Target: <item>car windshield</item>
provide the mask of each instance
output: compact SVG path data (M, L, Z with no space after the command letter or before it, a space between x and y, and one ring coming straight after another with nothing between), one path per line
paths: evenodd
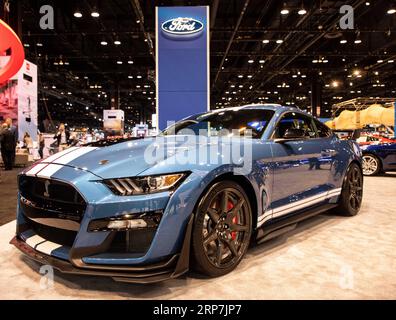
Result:
M202 114L185 119L178 122L164 130L160 135L194 135L217 136L229 136L237 131L241 136L250 135L250 131L253 138L260 138L266 128L274 113L274 111L261 109L245 109L241 110L228 110L217 112L213 112Z

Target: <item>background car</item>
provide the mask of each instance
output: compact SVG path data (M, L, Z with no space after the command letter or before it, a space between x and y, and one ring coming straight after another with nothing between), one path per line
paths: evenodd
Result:
M362 163L364 175L371 176L376 175L382 172L389 171L396 171L396 143L384 143L382 144L361 146L362 151L363 155L363 163Z
M52 265L63 272L109 276L117 281L146 283L159 281L179 276L192 268L211 277L223 275L235 269L247 251L251 240L267 240L295 227L299 221L328 210L347 216L354 216L359 212L363 193L361 152L356 142L339 140L324 124L298 109L276 105L255 105L220 110L192 116L178 122L155 138L136 139L113 144L99 143L80 148L71 148L36 164L19 175L19 188L17 222L17 235L11 242L23 252L40 263ZM234 147L247 152L228 159L226 149ZM147 151L153 154L154 162L148 161ZM157 156L162 149L167 149L166 156ZM204 160L195 156L202 154L210 156ZM185 162L177 160L182 156L187 157Z

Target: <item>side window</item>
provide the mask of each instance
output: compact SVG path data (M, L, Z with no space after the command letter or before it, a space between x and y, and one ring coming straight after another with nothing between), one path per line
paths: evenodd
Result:
M303 130L306 137L309 138L315 138L317 137L315 128L313 123L313 119L305 115L293 112L291 112L284 115L278 123L275 130L274 134L274 138L283 138L285 134L288 129L294 129Z
M315 120L315 124L317 129L318 135L320 138L324 138L332 136L332 132L330 128L329 128L324 124L317 120Z

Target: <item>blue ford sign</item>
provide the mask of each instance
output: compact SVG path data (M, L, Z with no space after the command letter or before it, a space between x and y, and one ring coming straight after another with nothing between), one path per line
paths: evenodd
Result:
M189 35L196 34L202 31L204 27L203 23L197 20L192 18L187 18L180 17L172 19L171 19L164 22L161 27L164 32L173 35Z
M210 84L209 25L209 6L183 6L181 7L156 7L156 14L156 103L156 116L153 123L157 124L157 129L165 129L171 121L178 121L192 114L202 113L209 110L210 100Z

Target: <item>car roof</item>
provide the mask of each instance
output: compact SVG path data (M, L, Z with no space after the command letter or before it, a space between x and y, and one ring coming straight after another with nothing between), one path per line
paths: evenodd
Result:
M244 109L253 110L270 110L276 112L282 113L285 111L295 111L308 115L310 115L304 111L303 111L297 107L291 106L283 106L279 104L247 104L249 105L244 105L235 107L223 108L221 109L211 110L212 113L222 112L230 110L231 111L236 111Z

